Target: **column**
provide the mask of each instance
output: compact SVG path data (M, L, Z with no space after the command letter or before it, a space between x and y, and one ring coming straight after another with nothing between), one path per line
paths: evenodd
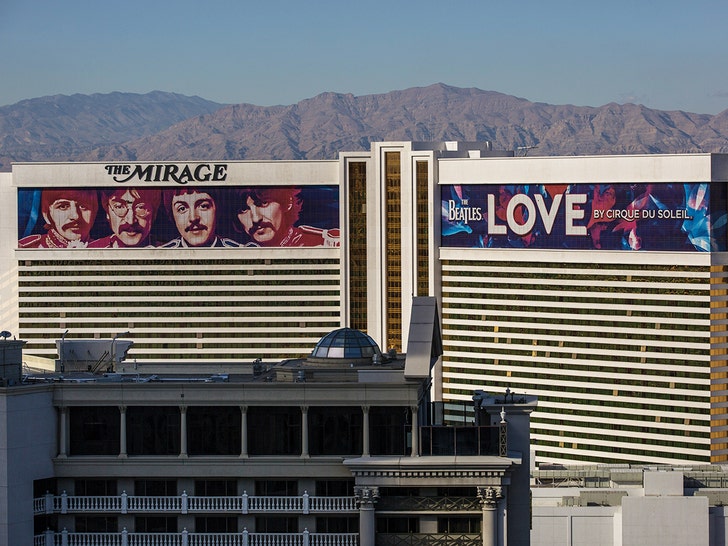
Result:
M418 413L418 406L411 406L411 418L412 426L411 439L412 437L411 456L414 457L418 457L420 453L419 452L419 436Z
M59 449L58 458L67 458L67 439L68 417L68 408L64 406L59 408L59 425L60 430L59 435Z
M240 406L241 416L241 451L240 458L248 458L249 454L248 455L247 418L247 414L248 406L242 405Z
M379 492L378 487L366 486L355 486L354 491L359 510L360 520L360 538L359 546L375 546L375 537L376 533L375 520L375 510L374 506L379 497Z
M502 491L500 487L478 487L477 492L482 508L482 542L483 546L496 546L499 544L497 519L498 509L498 502L502 497Z
M362 457L370 457L370 440L369 417L369 406L362 406L363 416L363 450Z
M180 405L181 421L181 436L180 453L179 457L184 458L188 457L187 444L187 419L186 415L187 411L187 405Z
M119 458L127 458L127 427L126 423L127 413L127 407L123 405L119 406L120 416L120 447Z
M302 425L301 429L302 437L302 449L301 458L309 458L309 445L308 422L308 406L301 406L302 420Z

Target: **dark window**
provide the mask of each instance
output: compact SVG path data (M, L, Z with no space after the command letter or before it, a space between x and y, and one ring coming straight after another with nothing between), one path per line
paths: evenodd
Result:
M33 481L33 494L34 498L38 498L44 496L46 493L57 494L57 482L56 478L46 478L44 479L38 479Z
M241 410L237 407L224 406L210 407L202 407L192 406L187 409L188 455L239 455L241 448Z
M274 516L261 516L255 518L255 532L260 533L298 533L298 521L296 517Z
M135 532L140 533L178 533L177 518L175 517L155 516L137 516L135 519Z
M411 428L408 423L410 412L409 408L403 407L372 407L369 411L370 445L370 454L375 455L407 455L407 435Z
M297 407L249 407L248 412L248 443L250 455L301 455L301 430L302 416L301 409Z
M309 451L311 455L353 455L362 453L362 411L360 407L311 407L308 412L309 430Z
M356 516L331 516L329 517L316 517L316 533L359 533L359 518Z
M298 496L297 483L295 480L255 480L255 496Z
M146 406L144 407L128 407L127 412L127 427L128 455L178 455L180 451L180 412L178 407L172 406Z
M460 533L467 534L476 534L480 533L482 518L474 517L462 517L453 516L449 517L438 517L438 533L445 533L456 534Z
M398 534L417 533L419 532L419 518L397 517L376 517L376 533L394 533Z
M106 516L75 516L75 531L79 533L118 533L118 521L116 517Z
M315 484L315 492L316 496L337 497L342 497L353 496L354 486L354 480L350 480L317 480Z
M70 438L69 455L118 455L120 451L120 413L118 407L110 406L96 406L92 407L69 407L69 434Z
M209 480L195 480L194 492L195 496L237 496L237 480L221 479L211 479Z
M195 517L195 531L198 533L234 533L238 532L237 526L238 528L237 518L233 516L210 516L206 517Z
M134 480L134 494L137 496L177 496L177 485L176 480Z
M77 496L118 496L116 480L94 479L76 479L74 483L74 494Z

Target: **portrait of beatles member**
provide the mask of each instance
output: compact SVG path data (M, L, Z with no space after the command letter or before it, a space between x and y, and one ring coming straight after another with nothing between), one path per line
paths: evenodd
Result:
M89 248L118 248L151 246L149 235L157 213L161 198L161 190L129 188L124 187L113 190L101 191L101 204L105 212L112 234L89 243Z
M163 191L163 200L164 208L176 226L179 236L160 246L164 248L197 247L240 247L238 243L230 239L218 236L216 232L219 221L218 214L218 201L214 190L206 188L179 188L177 189Z
M90 232L96 217L98 206L97 194L95 190L64 188L66 189L45 189L41 191L40 206L40 212L45 222L44 229L47 231L43 234L35 234L22 238L18 243L19 248L83 248L89 244Z
M292 187L270 187L238 188L234 189L234 204L238 223L234 227L249 238L248 242L265 247L313 247L317 246L336 247L340 245L339 229L328 230L305 225L297 226L303 203L300 197L300 188Z

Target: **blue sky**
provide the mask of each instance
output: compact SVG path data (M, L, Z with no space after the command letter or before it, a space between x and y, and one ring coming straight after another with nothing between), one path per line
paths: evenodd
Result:
M326 91L366 95L439 83L501 92L537 102L597 106L612 102L636 102L652 108L714 114L728 109L728 5L725 0L554 1L386 0L341 1L151 0L0 0L0 106L52 94L165 91L198 96L221 103L291 104Z

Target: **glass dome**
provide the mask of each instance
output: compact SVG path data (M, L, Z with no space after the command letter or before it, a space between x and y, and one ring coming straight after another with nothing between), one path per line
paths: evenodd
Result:
M331 332L323 337L318 343L310 356L317 358L352 359L367 359L371 360L374 355L379 355L381 358L381 352L375 341L369 336L358 330L349 328L342 328Z

